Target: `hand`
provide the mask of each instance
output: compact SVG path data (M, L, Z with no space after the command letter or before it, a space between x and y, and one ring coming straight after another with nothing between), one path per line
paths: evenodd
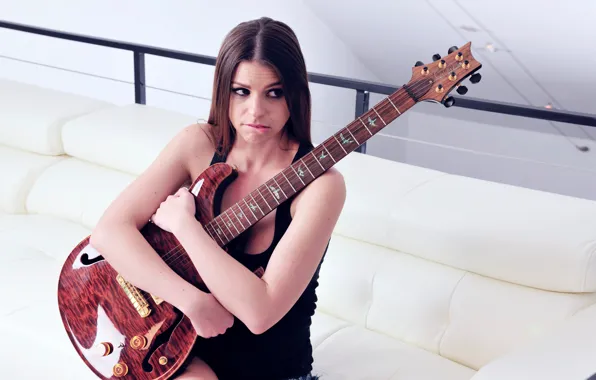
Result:
M194 299L187 309L181 311L190 319L195 330L198 335L204 338L210 338L222 334L234 324L234 316L218 302L216 298L211 293L205 293L201 291L200 296Z
M195 211L195 200L193 195L185 188L181 188L173 195L169 195L160 205L156 211L152 216L150 220L159 227L164 230L173 233L181 224L194 219Z

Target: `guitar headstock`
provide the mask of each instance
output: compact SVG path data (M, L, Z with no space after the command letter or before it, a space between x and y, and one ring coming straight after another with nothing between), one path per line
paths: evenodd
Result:
M447 107L453 105L454 99L449 94L455 89L461 95L467 94L467 88L461 85L462 81L469 77L471 83L478 83L481 78L480 74L476 72L483 66L473 56L471 52L471 41L460 48L454 46L448 49L448 55L442 57L438 54L433 55L433 62L428 64L418 61L412 69L412 77L406 86L413 96L420 101L434 101L442 103Z

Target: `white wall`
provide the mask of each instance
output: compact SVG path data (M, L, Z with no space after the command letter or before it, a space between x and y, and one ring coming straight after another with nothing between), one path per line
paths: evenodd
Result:
M541 107L551 101L556 107L581 112L596 113L596 106L591 90L596 86L596 49L585 49L586 35L594 35L596 24L592 21L596 10L596 2L576 0L550 3L541 9L541 17L527 17L536 8L548 3L537 1L460 0L456 1L431 0L406 2L378 0L373 8L354 0L304 0L319 17L344 40L369 68L384 81L398 86L408 82L411 76L410 67L417 61L430 62L433 53L446 54L449 46L472 42L473 56L482 63L483 80L477 85L466 83L470 91L467 96ZM454 173L539 189L596 199L596 187L594 177L596 170L596 128L559 123L453 108L447 110L437 105L418 105L385 132L421 142L375 137L368 145L368 153ZM498 49L495 53L482 49L489 41ZM588 152L580 152L573 145L587 145L593 149ZM512 2L518 12L510 12Z
M259 2L198 0L189 1L93 0L84 1L62 0L47 2L36 0L0 0L0 19L70 32L149 45L205 55L216 56L221 42L228 31L241 21L267 16L286 22L294 29L301 43L309 71L375 81L379 81L326 26L300 1L259 0ZM132 53L128 52L0 29L0 55L51 65L114 79L97 78L7 59L0 58L0 77L8 78L94 97L121 104L134 102ZM212 85L213 67L150 56L146 56L147 85L186 94L192 94L203 99L147 88L147 104L163 107L204 118L208 115ZM314 141L321 141L335 131L324 127L329 124L346 124L354 118L355 91L312 84Z
M394 138L377 135L368 142L368 154L459 174L596 200L596 146L592 140L582 141L583 132L576 126L557 123L574 144L591 146L592 150L587 153L579 152L566 138L538 131L554 131L546 122L452 108L446 111L442 106L420 104L381 132ZM238 22L266 15L287 22L296 32L301 42L309 71L374 81L380 81L362 62L366 62L367 55L360 52L344 33L331 30L301 1L285 1L263 0L256 2L196 0L167 2L131 0L124 2L112 0L98 1L57 0L52 2L42 2L38 0L0 0L0 19L96 36L215 56L225 34ZM0 76L91 96L119 103L134 102L132 62L131 53L0 29L0 54L17 58L91 73L116 80L97 78L0 58ZM147 82L149 87L157 87L198 96L202 99L148 88L147 103L206 118L211 94L213 67L147 56ZM312 84L314 140L320 142L353 120L355 92ZM421 57L399 41L395 43L402 49L403 63L387 62L393 73L405 73L403 78L409 78L410 63ZM477 91L497 88L490 85L490 75L485 72L485 79L478 85L470 86L470 96L478 96ZM383 97L376 94L371 95L371 107ZM347 7L342 12L355 12L358 7ZM430 52L437 50L431 46L424 49ZM587 131L594 134L593 128L585 127ZM350 20L349 14L341 19ZM337 35L348 39L343 42Z

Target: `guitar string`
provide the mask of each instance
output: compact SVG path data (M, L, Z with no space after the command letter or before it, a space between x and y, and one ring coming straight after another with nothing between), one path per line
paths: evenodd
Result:
M393 105L389 100L392 96L396 96L396 99L390 99L394 102L399 103L407 101L411 98L409 94L404 90L407 85L403 86L393 94L386 97L380 101L376 107L374 107L367 111L367 113L371 111L377 110L381 113L384 113L388 110L396 109ZM171 264L177 263L180 259L184 259L186 261L191 258L187 255L178 255L185 251L182 245L178 244L165 254L162 258L166 263ZM236 203L228 208L224 211L218 216L204 226L205 231L214 239L213 235L220 236L217 235L217 231L208 231L208 226L220 216L224 214L229 217L228 212L235 206L241 210L243 215L247 215L246 214L237 201ZM345 128L341 128L349 130L350 128L354 129L356 134L360 134L365 128L360 121L360 117L359 117L348 124ZM415 94L419 90L430 84L424 81L419 81L410 87L408 85L409 90ZM258 187L249 194L254 197L253 193L261 187L270 181L271 179L266 182ZM324 142L312 150L313 154L315 150L321 147L327 148ZM303 161L302 164L308 165L305 161L306 156L307 157L311 155L306 155L296 162ZM298 176L290 172L290 178L287 179L289 180L298 178ZM220 240L226 244L230 242L233 238L226 242L219 236L219 241ZM279 173L273 176L272 178L279 176L286 168ZM329 141L337 132L330 137L325 141ZM269 203L265 198L264 200L269 206ZM398 114L396 118L400 116L403 112ZM429 91L432 86L428 86L430 87L425 93ZM356 124L356 128L353 128L353 124ZM328 153L331 155L334 153L330 152ZM397 94L401 91L404 93ZM247 229L243 229L242 233ZM333 152L334 150L332 147L331 149ZM215 228L214 225L210 227ZM383 129L384 127L387 125L383 125ZM214 233L212 236L212 232ZM246 197L242 198L245 199ZM234 223L231 224L235 225ZM227 241L227 235L226 238Z
M404 102L411 98L404 88L402 87L393 94L388 96L379 102L378 106L371 108L367 113L371 111L378 109L379 113L384 113L388 110L395 109L393 105L389 100L393 95L397 95L395 99L391 100L398 103ZM190 259L188 255L178 255L186 250L180 245L177 245L168 252L162 258L166 263L171 264L177 263L180 259L184 259L185 262ZM356 135L361 133L365 127L360 122L360 118L358 118L349 123L344 129L348 129L354 126L351 124L356 124L357 128L355 130ZM409 88L414 93L417 91L428 85L428 83L421 81ZM237 202L220 214L223 215L224 213L229 217L228 212L235 206L239 207L243 214L245 214L241 207L240 207ZM214 221L210 221L207 225L204 226L206 232L211 236L211 232L207 230L208 226ZM297 176L291 173L290 176L293 179L299 178ZM308 156L306 155L297 161L302 161ZM228 242L234 239L232 239L227 242L225 242L220 238L224 244L230 243ZM325 142L324 142L318 146L321 147L325 145ZM277 177L281 172L272 177L273 178ZM256 190L254 190L249 194L251 195ZM396 118L402 114L400 112ZM217 235L217 231L213 231L216 235ZM401 91L403 92L400 94L396 94ZM265 199L264 199L268 204L270 203ZM332 152L335 149L331 148ZM332 155L334 153L328 152ZM260 185L259 188L263 186L264 185ZM304 164L308 165L305 161ZM271 179L266 182L267 184ZM330 140L333 134L328 140ZM312 150L314 151L316 148ZM243 232L246 230L245 228ZM428 90L424 91L427 92Z

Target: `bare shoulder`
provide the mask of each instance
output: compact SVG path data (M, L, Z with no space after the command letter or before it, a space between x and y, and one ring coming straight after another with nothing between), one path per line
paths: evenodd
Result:
M176 150L182 154L184 158L192 159L201 156L207 156L213 153L215 146L212 137L212 126L205 123L196 123L188 126L182 129L174 138L170 143L171 144L176 145ZM191 157L186 157L187 154Z

